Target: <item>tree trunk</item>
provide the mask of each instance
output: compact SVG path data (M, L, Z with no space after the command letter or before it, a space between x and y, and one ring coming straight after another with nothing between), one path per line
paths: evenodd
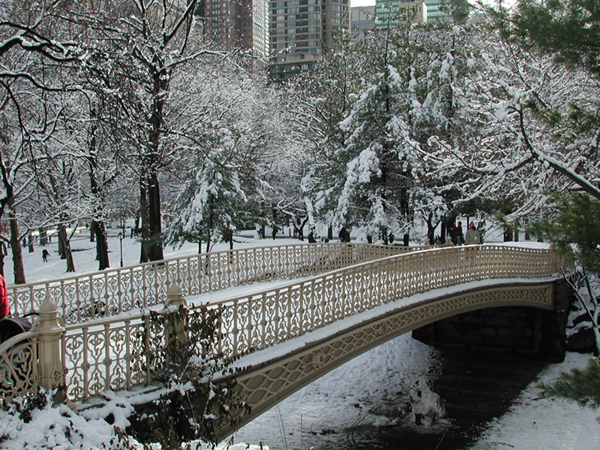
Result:
M164 255L161 241L162 227L161 220L160 193L159 182L157 174L153 173L150 182L149 190L148 213L150 221L149 226L151 241L149 249L149 257L151 261L164 260Z
M434 227L432 220L433 220L432 214L430 214L427 219L426 221L427 227L427 235L429 238L429 245L433 245L435 241L435 228L437 227L437 223Z
M41 228L37 231L39 231L39 245L42 246L46 246L47 244L47 232L45 228Z
M0 241L0 273L4 278L4 260L7 253L6 245L4 241Z
M142 238L141 241L141 246L140 263L150 262L150 255L148 239L149 237L149 224L146 189L143 181L141 181L140 186L140 211L139 213L141 221L141 226L140 233Z
M160 195L159 183L157 174L154 173L147 176L145 180L142 182L141 191L140 213L142 221L142 246L140 263L160 260L164 259L163 248L160 240L162 231L161 222Z
M75 272L75 268L72 253L70 247L70 243L67 238L67 234L66 227L63 223L59 227L59 231L58 235L59 239L59 242L62 242L62 246L64 254L64 258L67 264L66 272Z
M14 199L10 196L8 200L9 212L10 242L12 252L14 283L17 284L25 284L26 281L22 256L22 249L20 244L18 224L16 217L14 206Z
M99 263L99 270L103 270L110 267L109 260L106 228L103 222L97 222L93 219L91 223L92 230L94 230L96 246L97 259Z
M14 198L12 195L12 189L8 189L7 195L6 206L8 206L8 215L10 234L10 239L9 243L12 251L13 268L14 284L25 284L26 280L22 256L22 251L19 233L18 222L16 218L16 211L14 203Z
M66 259L66 253L64 247L64 243L62 239L60 239L60 230L59 228L58 239L58 252L61 259Z

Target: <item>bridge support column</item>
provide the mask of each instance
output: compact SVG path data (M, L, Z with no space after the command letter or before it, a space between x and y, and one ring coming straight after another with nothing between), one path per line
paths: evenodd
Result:
M40 386L48 391L55 389L57 390L54 396L54 403L63 403L66 399L66 384L64 363L61 357L60 346L65 329L59 324L58 313L56 306L47 296L39 309L39 316L35 324L35 329L41 333L38 339L38 371L40 378Z
M183 296L180 286L176 283L172 283L167 290L167 297L163 314L170 315L170 319L165 322L165 342L167 350L167 364L174 364L187 363L187 361L178 361L184 354L181 350L187 347L189 341L188 326L189 322L187 314L180 314L181 307L187 308L187 303Z
M541 311L541 337L539 350L540 356L554 361L561 362L564 358L567 347L567 324L569 312L571 304L576 300L572 288L566 280L562 279L554 282L554 311Z

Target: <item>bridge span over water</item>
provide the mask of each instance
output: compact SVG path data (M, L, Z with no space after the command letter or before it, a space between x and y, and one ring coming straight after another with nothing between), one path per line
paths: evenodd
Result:
M559 256L551 250L491 245L421 249L361 244L309 244L223 252L155 263L34 285L9 286L15 311L38 309L41 315L31 331L17 336L0 345L0 388L6 405L14 396L42 387L62 389L65 399L76 402L86 401L108 390L123 390L154 383L149 368L149 309L162 304L172 306L187 300L189 310L201 307L193 299L204 293L224 288L280 279L294 279L278 286L202 304L218 318L215 349L226 357L239 358L236 376L239 395L251 406L251 413L241 418L243 424L297 390L354 357L394 337L439 320L470 311L508 306L522 306L548 311L557 309L555 281L562 277ZM158 330L151 338L154 346L169 333ZM224 426L217 434L225 437L231 430Z

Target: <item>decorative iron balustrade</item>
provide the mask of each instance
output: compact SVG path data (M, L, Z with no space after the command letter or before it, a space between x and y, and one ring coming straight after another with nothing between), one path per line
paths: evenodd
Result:
M67 324L84 322L162 303L166 300L166 292L170 284L177 283L186 297L235 286L279 279L311 276L361 262L411 251L420 248L363 244L313 243L230 250L152 262L139 265L37 283L8 286L10 308L16 316L37 310L48 295L52 299Z
M558 255L553 251L538 249L485 245L481 246L464 246L422 251L389 257L340 269L296 283L292 283L262 292L209 303L207 307L219 309L221 331L217 349L228 357L237 357L301 335L344 318L392 301L428 291L479 280L505 278L546 278L557 274L560 270Z
M37 353L37 340L40 333L26 332L11 338L0 345L0 394L0 407L5 408L11 403L14 397L30 393L36 393L39 385L38 365L33 362L38 360Z
M149 315L136 314L130 317L105 319L99 324L84 323L67 326L62 341L61 349L65 364L67 393L69 399L76 401L96 396L107 390L116 391L130 389L135 386L148 385L151 381L145 350L148 346L146 329L150 330ZM163 335L151 336L152 339L163 339Z
M217 309L220 318L217 350L228 357L236 357L276 344L385 303L431 290L478 280L510 278L553 278L560 271L558 255L554 251L486 245L456 247L422 251L389 257L333 271L298 282L293 282L261 292L208 303L206 307ZM145 345L144 322L148 320L147 315L135 314L122 319L116 318L100 320L93 323L68 325L62 341L62 357L68 370L66 380L68 396L74 402L98 395L104 390L119 390L150 382L143 350ZM348 252L352 251L350 243L347 247Z

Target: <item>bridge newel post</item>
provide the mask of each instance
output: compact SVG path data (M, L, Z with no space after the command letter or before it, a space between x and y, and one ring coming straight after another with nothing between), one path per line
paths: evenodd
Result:
M165 321L165 343L168 350L166 357L168 364L179 364L188 362L181 359L186 356L184 349L187 348L189 341L188 327L187 302L183 296L181 288L175 281L168 288L167 293L167 297L163 314L168 315L170 320Z
M61 325L56 305L50 299L48 294L39 309L39 315L34 324L34 329L40 333L38 340L38 374L40 378L39 386L48 391L57 390L53 396L53 400L55 404L67 401L66 392L66 380L65 376L66 372L61 356L61 342L65 332L65 328Z

